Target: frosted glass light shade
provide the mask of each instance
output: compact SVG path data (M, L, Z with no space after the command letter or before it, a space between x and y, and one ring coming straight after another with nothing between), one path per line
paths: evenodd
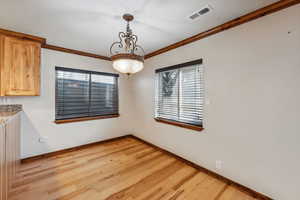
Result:
M113 68L119 72L122 73L128 74L132 74L136 73L140 71L144 68L144 63L142 61L134 59L126 58L120 58L122 59L113 60Z
M124 73L129 75L132 74L136 73L140 71L144 68L144 58L145 57L134 54L117 54L111 57L111 58L113 66L114 69L121 73Z

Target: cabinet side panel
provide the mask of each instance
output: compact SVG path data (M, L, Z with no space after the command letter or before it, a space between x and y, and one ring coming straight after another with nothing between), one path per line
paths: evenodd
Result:
M0 35L0 96L4 96L5 94L4 81L4 74L3 72L4 68L3 70L4 64L4 36L2 35Z
M1 123L0 126L0 200L7 200L7 186L6 163L6 157L5 159L6 153L6 144L5 129L5 125Z

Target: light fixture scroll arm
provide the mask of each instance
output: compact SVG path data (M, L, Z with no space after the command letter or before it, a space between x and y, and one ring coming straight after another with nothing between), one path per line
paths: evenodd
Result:
M123 42L123 38L125 38L126 34L123 32L119 32L118 38L119 36L119 41L117 42L115 42L111 45L110 50L110 54L113 55L114 55L113 50L114 47L117 46L118 46L118 48L122 49L124 47Z

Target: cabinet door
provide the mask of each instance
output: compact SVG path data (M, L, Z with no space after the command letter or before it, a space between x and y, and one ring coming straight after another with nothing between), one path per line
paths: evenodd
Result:
M39 95L40 91L40 59L41 47L40 43L5 36L3 40L3 53L4 57L2 65L1 76L1 96L35 96Z
M7 184L6 166L6 158L5 160L6 151L5 147L6 147L5 127L0 121L0 200L6 200L7 198L7 189L8 191Z

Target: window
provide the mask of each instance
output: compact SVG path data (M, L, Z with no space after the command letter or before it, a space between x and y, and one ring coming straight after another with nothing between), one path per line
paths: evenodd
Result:
M156 70L156 77L155 118L157 121L175 125L196 130L202 130L203 112L204 91L203 82L203 71L202 60L198 60L190 62L181 64L174 66L163 68Z
M118 74L88 71L68 68L56 67L56 122L59 123L75 121L80 121L90 119L94 119L116 117L118 116Z

